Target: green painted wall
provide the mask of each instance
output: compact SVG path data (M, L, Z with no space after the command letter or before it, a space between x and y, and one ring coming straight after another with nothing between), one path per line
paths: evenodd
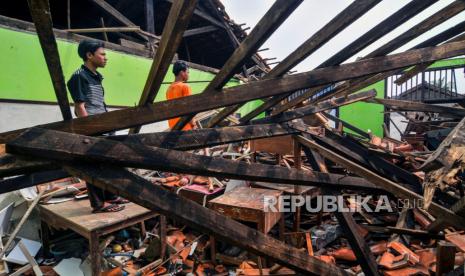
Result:
M373 134L381 137L383 136L384 110L383 106L378 104L364 103L360 102L339 108L339 118L365 131L371 130ZM434 68L452 66L465 65L465 58L452 59L439 61L430 66L429 68ZM385 82L381 81L359 91L366 91L371 89L375 89L377 93L377 98L384 98ZM343 130L350 132L347 128Z
M2 63L0 78L0 99L26 100L33 101L57 102L38 38L35 34L0 28L0 59ZM148 74L152 60L138 56L107 50L108 63L106 67L99 70L104 76L105 97L107 104L121 106L133 106L137 104ZM78 44L58 39L58 47L65 78L67 81L75 70L80 67L82 61L77 55L77 48ZM214 74L190 68L190 81L209 81L213 79ZM190 83L194 94L201 92L209 82ZM166 100L165 92L169 84L163 84L157 96L156 101ZM163 82L171 83L174 77L170 70ZM260 104L255 100L242 109L248 110ZM231 80L226 86L233 86L240 83L236 80Z

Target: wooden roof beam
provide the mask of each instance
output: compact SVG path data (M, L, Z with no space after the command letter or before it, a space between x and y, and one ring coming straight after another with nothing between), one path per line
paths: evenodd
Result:
M393 30L439 0L413 0L396 12L381 22L366 33L351 43L317 67L317 69L340 64L368 46L386 34ZM240 120L243 122L247 122L254 118L261 113L278 104L289 95L283 95L269 100L268 100L256 109L245 116Z
M58 48L53 31L53 26L50 9L49 2L48 0L28 0L29 10L31 14L41 46L51 79L60 110L64 120L71 120L72 116L64 77L59 55Z
M211 82L208 85L202 93L207 94L213 94L221 89L245 63L274 32L303 1L304 0L277 0L257 24L250 33L233 53ZM195 115L194 113L180 119L173 129L178 130L182 129Z
M324 68L276 79L262 80L224 89L220 92L211 95L205 94L195 95L156 103L149 105L118 110L100 114L74 119L70 121L58 122L42 125L40 127L55 129L70 132L93 135L140 125L151 123L181 116L245 102L256 99L286 93L297 90L336 82L381 72L402 68L427 61L438 60L458 56L465 54L465 41L449 43L434 47L413 50L397 54L344 64L336 67ZM20 129L0 134L0 144L12 139L26 129Z
M335 17L317 32L308 39L269 72L264 78L272 78L281 76L285 74L301 61L313 53L348 26L373 7L381 1L377 0L358 0L355 1ZM225 108L209 122L209 127L213 127L242 106L242 104Z

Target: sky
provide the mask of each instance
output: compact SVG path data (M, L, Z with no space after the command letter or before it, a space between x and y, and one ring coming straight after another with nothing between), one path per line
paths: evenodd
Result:
M259 52L263 57L268 58L276 57L277 59L269 62L281 61L352 2L348 0L305 0L272 35L261 48L271 48L267 51ZM392 14L407 4L410 0L384 0L361 17L328 42L321 48L297 65L294 70L302 72L311 70ZM222 0L228 14L238 24L245 23L244 27L251 27L248 31L249 33L274 2L274 0ZM354 61L356 57L361 57L367 54L388 42L454 1L455 0L440 0L428 8L394 30L386 34L380 39L357 54L348 61ZM462 12L432 29L392 53L402 52L431 37L465 20L465 12Z

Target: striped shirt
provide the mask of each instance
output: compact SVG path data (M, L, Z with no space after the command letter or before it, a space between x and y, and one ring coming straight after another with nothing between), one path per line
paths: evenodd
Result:
M81 68L74 72L70 79L67 83L67 86L72 97L74 102L77 103L84 102L86 110L89 115L93 115L102 113L107 112L106 105L104 101L104 90L102 84L103 76L99 73L94 73L87 68L86 66L82 65Z

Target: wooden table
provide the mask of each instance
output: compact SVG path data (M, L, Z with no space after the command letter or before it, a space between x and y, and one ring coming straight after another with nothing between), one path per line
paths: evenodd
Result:
M125 209L119 212L93 213L88 200L74 200L56 204L44 205L39 205L39 209L42 221L51 227L65 229L71 229L89 240L89 252L92 263L92 275L100 275L101 255L99 248L99 237L125 228L136 224L141 223L142 225L141 231L145 231L145 227L143 227L143 222L150 218L156 217L158 214L136 204L132 203L125 204ZM48 242L48 236L44 234L44 248Z
M252 222L257 224L257 230L265 234L266 234L279 222L279 230L280 238L284 239L284 217L281 212L277 212L265 211L264 202L264 197L275 197L277 198L282 195L282 191L267 189L262 189L247 187L237 187L232 190L210 201L208 205L210 209L214 210L226 216L236 220L243 221ZM212 261L215 262L216 258L215 241L213 237L210 237ZM278 211L280 206L280 205L277 206Z

